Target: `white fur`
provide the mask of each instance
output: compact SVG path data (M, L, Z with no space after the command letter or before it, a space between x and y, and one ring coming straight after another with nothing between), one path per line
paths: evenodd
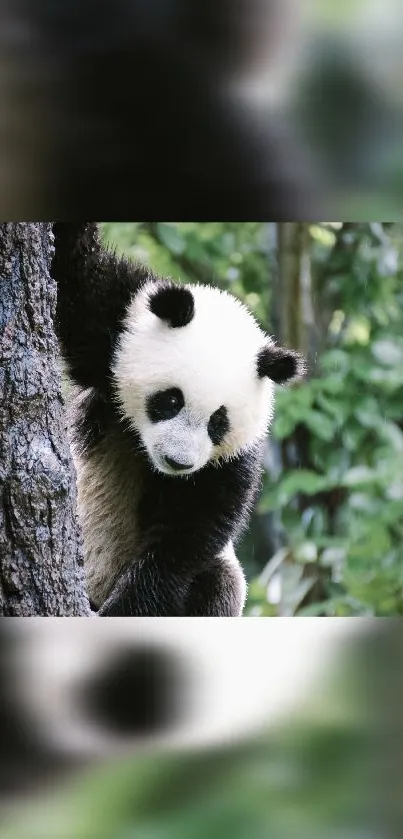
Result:
M237 454L265 435L273 413L274 385L268 378L259 379L256 368L258 351L270 341L248 310L232 295L209 286L195 285L186 286L192 293L195 303L195 315L190 323L184 327L172 328L149 310L149 297L157 288L151 283L145 285L129 306L122 335L115 356L113 368L119 401L124 414L140 434L151 460L159 471L170 472L162 460L165 455L184 463L193 464L185 473L196 471L208 461ZM156 423L149 422L146 411L146 397L157 391L172 387L181 388L185 399L185 408L173 419ZM221 445L213 446L207 432L208 418L223 405L227 408L230 428Z
M242 567L236 555L232 541L229 541L220 555L221 559L229 566L236 570L239 589L238 617L242 616L246 601L248 588L246 578Z

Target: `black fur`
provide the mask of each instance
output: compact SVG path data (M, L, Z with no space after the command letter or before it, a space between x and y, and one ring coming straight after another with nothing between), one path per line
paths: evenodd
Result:
M140 536L138 552L131 565L122 575L99 611L100 615L172 616L181 615L231 616L239 613L239 581L235 571L217 557L230 540L236 540L243 530L260 484L262 453L260 444L229 462L207 465L199 471L186 477L177 478L159 473L152 468L136 433L118 415L109 382L111 355L126 307L133 294L151 277L146 270L117 259L101 247L95 224L56 224L56 250L53 262L53 274L58 283L58 328L64 352L72 376L82 388L90 388L74 404L74 436L83 456L90 458L102 443L109 450L117 446L127 475L141 476L140 485L133 488L133 510ZM222 431L228 420L223 406L219 417Z
M272 345L268 345L260 351L257 361L257 370L259 377L269 377L274 383L283 384L297 378L303 374L304 370L304 363L302 358L297 352Z
M141 551L136 560L123 576L100 611L100 615L162 615L166 616L195 615L230 616L237 613L238 595L236 580L231 580L231 574L217 558L229 540L238 538L246 522L248 512L260 483L259 452L255 450L219 467L210 464L187 478L173 478L145 468L141 502L137 510L138 523L142 539Z
M127 307L132 297L147 282L156 278L146 269L116 256L101 245L97 223L56 223L54 227L55 243L55 253L52 265L53 275L58 282L57 326L65 360L68 364L69 372L74 381L83 388L94 387L102 394L110 393L110 365L116 340Z
M167 321L172 328L182 327L190 323L194 316L194 300L193 296L189 290L179 286L169 286L159 289L150 299L150 309L156 316L163 320Z
M230 426L226 406L222 406L211 415L208 425L208 433L213 444L218 445L222 441L229 430Z
M184 398L182 392L179 388L170 388L163 391L159 391L149 396L146 402L147 415L152 422L157 422L169 419L177 415L184 406Z

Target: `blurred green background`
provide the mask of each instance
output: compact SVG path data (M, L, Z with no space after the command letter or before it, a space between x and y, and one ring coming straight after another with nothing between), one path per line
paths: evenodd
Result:
M149 265L155 272L181 281L211 283L238 295L254 313L263 327L283 343L301 350L309 360L308 380L288 390L277 388L276 415L268 443L263 489L248 532L237 550L249 580L249 594L245 614L252 616L320 615L325 616L385 616L403 614L403 225L374 223L297 223L225 222L207 223L103 222L104 238L120 252Z

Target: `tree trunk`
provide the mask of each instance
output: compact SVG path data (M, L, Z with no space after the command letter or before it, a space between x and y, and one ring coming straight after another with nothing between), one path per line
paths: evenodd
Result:
M276 296L279 308L279 313L280 338L285 345L299 350L310 363L312 359L312 333L314 326L313 307L312 303L310 253L310 240L309 223L277 223L278 249L278 268L279 292Z
M74 469L66 435L66 425L58 363L58 349L53 327L56 299L56 286L49 273L53 247L51 224L2 223L0 230L0 614L10 616L69 616L91 614L84 584L82 546L76 515L76 494Z

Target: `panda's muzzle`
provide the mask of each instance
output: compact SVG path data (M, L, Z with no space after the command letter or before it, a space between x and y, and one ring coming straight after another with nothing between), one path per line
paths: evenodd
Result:
M171 468L176 471L186 470L191 469L193 468L193 464L186 463L188 464L181 463L168 456L165 456L164 459L166 464Z

